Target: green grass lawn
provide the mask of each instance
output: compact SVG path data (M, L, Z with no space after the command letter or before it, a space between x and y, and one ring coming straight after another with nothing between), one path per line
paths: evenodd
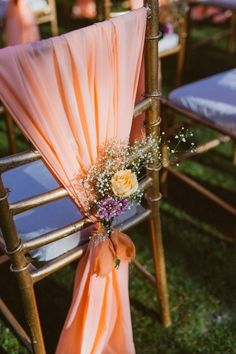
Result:
M233 235L234 219L221 209L173 177L170 177L168 198L164 198L161 204L161 213L167 268L171 313L173 324L167 330L161 326L155 291L134 268L130 268L130 297L135 345L138 354L236 354L236 256L235 249L211 236ZM36 290L48 354L53 354L70 302L76 264L72 264L36 285ZM183 162L179 168L232 203L236 204L236 169L230 162L232 144L226 144L202 156ZM236 55L229 55L225 50L225 43L223 39L213 46L209 46L193 51L187 51L187 58L183 82L189 82L234 67ZM150 241L147 232L149 224L145 223L129 232L137 247L137 259L146 265L149 270L153 271ZM9 274L9 265L7 264L0 268L1 290L1 296L9 301L11 307L18 315L19 319L23 321L22 309L14 280ZM26 353L4 322L0 320L0 345L8 354L20 354ZM171 58L163 61L164 93L169 92L174 75L175 59ZM80 26L81 22L67 20L59 10L59 19L62 32ZM194 139L203 141L213 134L207 129L199 128L194 135ZM0 127L0 142L1 154L6 154L6 144L3 123ZM193 34L194 38L201 37L210 30L196 29ZM23 149L25 145L19 135L19 148Z

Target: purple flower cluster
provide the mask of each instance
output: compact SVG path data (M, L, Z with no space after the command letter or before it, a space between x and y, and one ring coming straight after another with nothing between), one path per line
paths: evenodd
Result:
M123 213L128 207L129 201L126 199L120 198L114 199L110 197L100 201L97 205L97 207L98 213L102 220L109 221L116 216L117 216Z

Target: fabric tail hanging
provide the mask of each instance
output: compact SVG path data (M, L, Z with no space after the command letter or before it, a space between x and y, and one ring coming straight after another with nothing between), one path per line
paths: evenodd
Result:
M96 161L100 146L112 140L128 141L130 132L142 58L146 24L146 10L142 7L123 16L57 37L25 45L10 47L0 50L0 98L12 115L21 129L39 151L49 168L67 190L82 212L84 203L79 181L82 172ZM113 267L110 273L102 277L93 274L94 262L93 256L94 244L91 240L87 250L78 267L74 289L73 300L57 349L57 354L131 354L135 352L132 336L128 290L128 262L122 261L118 270ZM114 237L122 239L124 235L117 235L116 230Z
M40 39L38 28L33 14L26 1L27 0L9 0L6 12L6 22L5 26L6 40L6 45L14 45L23 43L33 42Z

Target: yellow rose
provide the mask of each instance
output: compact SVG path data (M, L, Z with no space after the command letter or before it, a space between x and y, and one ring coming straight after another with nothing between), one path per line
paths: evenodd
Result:
M121 170L117 172L116 172L112 179L111 180L111 185L113 193L117 196L122 197L128 197L137 191L138 187L138 182L136 174L131 171L132 170Z

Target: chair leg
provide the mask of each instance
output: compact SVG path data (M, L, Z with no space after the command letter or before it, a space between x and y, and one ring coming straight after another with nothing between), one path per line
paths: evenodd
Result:
M168 197L168 178L169 174L167 169L164 169L161 174L160 182L162 195L165 197Z
M51 21L51 32L53 36L57 36L59 33L58 29L57 20L55 19Z
M163 167L167 167L169 164L168 148L167 141L168 131L167 112L167 108L163 103L161 106L161 115L162 119L161 124L161 131L164 132L162 150L162 163ZM168 191L168 185L167 181L168 175L168 170L166 169L162 169L160 175L160 185L161 191L163 196L167 197Z
M20 239L15 226L12 213L10 210L7 198L7 192L4 186L0 174L0 224L6 248L5 252L9 257L11 261L11 265L10 268L11 272L15 274L19 287L20 292L27 325L28 325L29 334L32 344L34 354L46 354L39 317L34 290L34 282L31 273L30 264L32 266L28 261L25 256L23 245Z
M236 165L236 141L234 141L233 144L233 164Z
M181 18L179 21L179 27L180 45L180 49L178 54L177 57L176 75L175 80L175 87L179 87L180 86L183 74L183 71L185 59L185 52L187 36L186 27L187 19L185 18Z
M10 116L7 112L6 117L7 134L8 136L9 151L12 155L13 154L17 152L16 143L16 139L14 127L14 124L11 116Z
M57 13L55 0L49 0L49 3L52 15L51 26L51 32L53 36L57 36L59 34L57 18Z
M111 6L111 1L109 0L102 0L103 14L103 20L108 20L110 18Z
M42 333L39 317L36 301L34 289L33 282L30 272L27 266L16 270L12 268L11 269L16 275L19 285L23 306L24 311L28 326L31 340L34 354L46 354Z
M230 33L228 39L228 52L231 54L233 54L235 49L236 31L236 28L235 30L236 24L236 13L233 13L233 14L230 20Z
M162 320L164 326L167 327L171 325L171 320L170 316L169 303L168 293L166 272L164 251L162 237L160 215L159 195L157 184L159 176L155 176L153 183L152 192L154 192L150 194L149 200L150 206L152 213L150 220L150 226L152 246L154 265L156 280L156 288L160 306L161 310Z
M17 336L26 348L32 353L32 347L31 342L28 336L22 327L19 323L1 298L0 299L0 314L1 312L6 321L13 330Z

